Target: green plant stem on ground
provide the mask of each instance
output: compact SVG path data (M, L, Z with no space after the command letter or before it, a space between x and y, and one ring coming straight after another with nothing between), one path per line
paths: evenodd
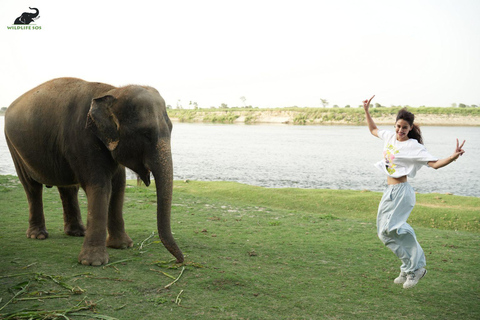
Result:
M38 316L76 319L80 317L131 319L175 318L182 319L480 319L479 299L480 275L478 264L480 260L479 198L435 194L417 195L417 204L410 220L426 253L428 274L414 289L406 290L392 282L399 272L400 261L376 238L375 217L381 193L339 190L270 189L225 182L175 182L172 212L172 229L177 242L187 257L184 265L177 265L156 235L156 201L155 188L137 187L135 181L127 187L124 214L126 230L135 242L134 248L123 250L108 249L111 263L104 267L87 267L77 263L77 257L84 239L66 236L63 232L62 204L56 189L44 189L44 205L49 238L43 241L27 239L28 206L24 192L16 177L0 175L0 299L1 317L35 311ZM79 200L84 218L86 211L86 197L81 191Z

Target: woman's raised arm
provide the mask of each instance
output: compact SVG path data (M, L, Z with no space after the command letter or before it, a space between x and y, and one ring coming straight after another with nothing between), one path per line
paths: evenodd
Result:
M363 101L363 104L366 116L367 124L370 131L372 135L378 137L378 129L373 120L369 112L369 108L371 100L376 96L374 95L368 100Z

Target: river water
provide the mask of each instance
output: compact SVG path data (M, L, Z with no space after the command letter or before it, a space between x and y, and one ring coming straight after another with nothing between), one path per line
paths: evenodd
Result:
M180 180L233 181L267 187L283 187L362 190L382 191L386 184L386 178L372 165L381 158L383 142L370 134L365 126L314 126L203 124L175 123L172 135L172 149L174 165L174 179ZM480 156L480 127L444 127L422 126L425 145L430 153L440 158L448 157L454 152L457 137L467 140L464 148L467 152L457 162L438 170L425 167L418 172L416 177L409 180L418 193L451 193L459 195L480 197L480 175L478 163ZM0 117L0 174L16 174L3 134L4 117ZM135 175L130 172L129 177L133 179ZM380 128L393 129L393 126Z

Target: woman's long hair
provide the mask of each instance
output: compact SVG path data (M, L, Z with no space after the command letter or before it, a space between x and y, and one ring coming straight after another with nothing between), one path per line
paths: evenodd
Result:
M415 139L421 144L423 144L423 140L422 135L420 128L420 127L415 124L414 123L414 114L410 112L405 108L402 108L398 113L396 118L396 122L401 119L404 120L409 123L409 124L412 128L412 130L408 132L408 137L414 139Z

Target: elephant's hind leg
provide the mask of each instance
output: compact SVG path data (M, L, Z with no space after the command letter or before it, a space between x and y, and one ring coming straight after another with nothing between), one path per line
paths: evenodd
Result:
M26 194L29 206L29 226L25 235L29 238L42 240L48 238L48 233L46 229L44 216L42 195L43 191L43 185L32 179L29 174L25 164L10 140L6 133L6 141L12 157L19 179L23 186Z
M78 194L79 186L74 186L72 187L58 187L59 192L62 202L63 207L64 225L64 230L65 234L72 236L85 236L85 227L82 221L78 200Z
M42 197L43 189L43 185L31 179L23 177L20 173L19 177L24 187L27 197L29 205L29 226L26 233L27 237L29 238L42 240L48 238L48 233L46 229L43 207L43 201Z

